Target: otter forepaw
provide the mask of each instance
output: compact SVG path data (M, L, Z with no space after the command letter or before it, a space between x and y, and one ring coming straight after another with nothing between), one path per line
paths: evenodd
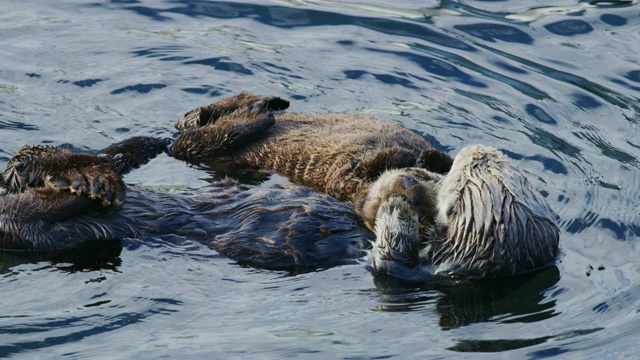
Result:
M453 159L445 153L434 149L425 149L420 155L417 160L416 165L417 167L426 169L433 172L437 173L442 174L449 172L453 163Z
M120 175L125 174L134 169L143 165L161 153L167 150L167 148L171 143L173 139L151 137L147 136L136 136L111 145L100 152L99 157L104 157L108 159L112 162L115 169Z
M218 119L244 108L250 107L260 102L262 108L268 111L280 111L289 108L289 101L275 96L254 95L246 92L242 92L227 98L225 98L215 103L189 111L178 120L175 126L178 130L185 130L191 128L196 128L215 123Z
M72 193L90 198L99 201L103 207L116 207L122 205L126 198L126 186L120 175L109 164L97 164L77 169L73 169L51 176L46 183L47 187L59 189L67 189Z
M2 175L7 191L11 193L19 193L24 191L28 188L48 188L61 191L68 191L100 201L103 206L118 206L124 202L126 195L126 188L122 179L109 159L88 154L74 153L68 151L46 146L25 146L9 161L6 169Z

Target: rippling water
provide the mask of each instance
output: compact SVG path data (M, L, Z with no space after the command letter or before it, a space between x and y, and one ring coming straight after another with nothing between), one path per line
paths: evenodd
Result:
M23 143L62 145L79 149L98 149L133 135L171 135L174 121L187 110L242 90L280 95L293 100L291 111L366 113L400 123L420 133L452 155L469 143L493 144L517 160L561 217L563 257L557 267L527 278L436 289L375 281L360 263L297 275L241 267L198 244L124 240L121 253L93 257L83 263L0 257L0 286L3 296L0 318L0 356L31 358L189 358L212 357L273 358L414 358L476 355L497 352L512 358L576 357L601 359L637 355L640 305L640 161L640 8L635 1L396 1L342 1L306 0L239 2L113 0L109 2L24 0L3 2L0 17L0 168ZM162 156L126 178L129 183L170 190L203 186L216 175Z

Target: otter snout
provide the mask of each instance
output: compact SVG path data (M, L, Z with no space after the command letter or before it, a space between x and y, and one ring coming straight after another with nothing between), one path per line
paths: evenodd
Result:
M372 271L378 273L393 274L399 269L412 268L418 265L420 248L420 228L419 217L412 204L408 203L404 196L393 195L380 206L376 217L375 226L376 239L369 254L369 261Z
M405 203L416 213L421 222L426 226L431 226L434 220L437 211L436 204L436 189L435 180L430 176L428 172L413 168L387 170L372 184L370 188L355 196L354 200L354 204L356 211L361 217L370 230L375 231L378 213L382 204L394 197L401 199Z

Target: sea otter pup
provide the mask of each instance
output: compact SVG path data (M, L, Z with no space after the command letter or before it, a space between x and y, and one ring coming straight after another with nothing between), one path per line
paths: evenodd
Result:
M376 240L369 254L370 267L373 272L387 274L400 278L424 280L437 276L471 279L478 278L517 275L550 265L558 255L559 229L556 223L557 216L544 199L532 186L525 175L496 149L480 145L464 147L455 158L450 172L445 177L416 168L416 172L424 172L424 178L437 179L438 205L437 224L430 233L421 232L419 219L421 212L401 193L385 192L385 199L379 207L376 220Z
M288 108L290 102L274 96L259 96L241 93L209 105L187 112L176 124L176 128L182 131L170 147L169 154L177 158L193 161L215 158L219 162L229 162L233 167L273 170L297 183L318 189L340 200L354 200L362 192L368 190L372 183L386 170L419 166L438 173L444 173L449 170L452 160L447 154L436 150L422 137L394 123L370 117L341 114L310 114L277 112Z
M414 208L420 215L421 227L426 232L433 228L436 210L435 203L435 180L420 176L410 167L419 167L439 173L443 173L449 170L452 160L448 155L435 149L422 137L396 124L371 117L340 114L308 114L279 112L288 108L289 102L278 97L253 95L244 92L187 112L176 124L176 128L181 131L167 153L177 158L192 161L204 161L214 159L218 163L227 163L229 167L274 170L294 182L320 190L340 200L353 202L356 210L370 230L374 231L377 208L380 203L375 201L377 193L398 191L413 202ZM384 188L371 186L380 177L378 184L385 183ZM366 207L362 206L366 197L370 197Z
M198 191L169 194L125 186L120 175L144 163L167 147L166 140L143 137L135 137L110 146L97 155L71 152L50 147L24 146L9 162L0 182L0 250L9 251L48 252L70 248L91 241L104 241L116 238L161 237L169 241L184 238L205 243L213 249L241 263L272 269L289 269L332 265L363 257L374 236L362 224L350 205L303 186L273 186L266 188L244 185L230 179L219 181Z

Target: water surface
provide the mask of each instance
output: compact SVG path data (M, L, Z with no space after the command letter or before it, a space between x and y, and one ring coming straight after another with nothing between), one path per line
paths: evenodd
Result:
M635 1L394 1L314 1L308 0L238 2L113 0L100 2L25 0L3 2L0 23L0 167L22 144L47 144L91 151L134 135L172 136L174 122L183 112L242 90L280 95L292 100L291 111L369 114L399 123L419 133L453 156L468 143L495 145L520 164L561 217L563 256L557 266L534 276L506 281L481 283L465 287L438 288L392 283L372 279L362 263L298 274L244 268L196 243L169 244L161 239L123 240L123 250L77 263L1 256L0 285L4 295L0 315L0 356L19 358L243 358L392 358L495 357L496 353L511 358L612 358L636 355L640 325L639 172L640 132L640 8ZM204 186L219 174L162 156L125 179L131 184L171 191Z

